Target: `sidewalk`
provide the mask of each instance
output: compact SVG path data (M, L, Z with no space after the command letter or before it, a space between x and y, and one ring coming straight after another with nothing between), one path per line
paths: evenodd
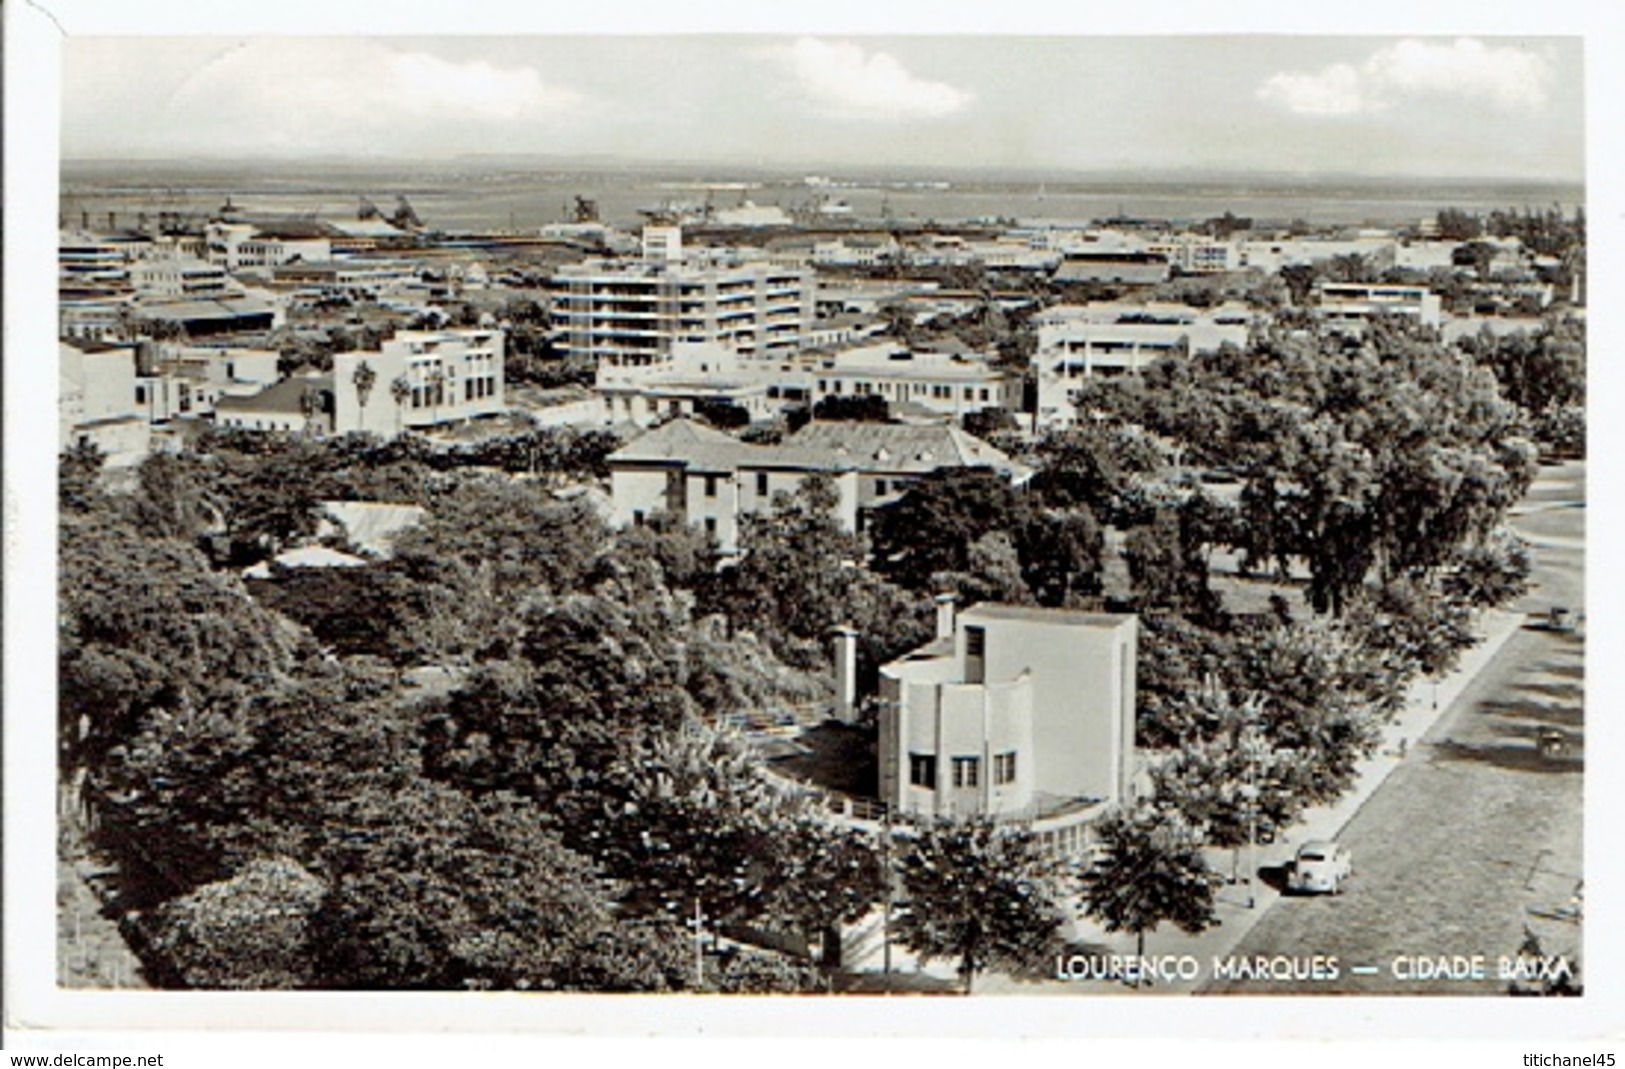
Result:
M1450 707L1527 618L1520 613L1492 609L1481 616L1475 629L1480 642L1464 653L1457 668L1436 681L1421 680L1411 685L1403 709L1384 730L1376 752L1356 766L1356 782L1337 803L1313 807L1271 844L1258 844L1254 863L1258 868L1282 865L1293 858L1297 845L1312 839L1334 839L1440 717ZM1136 988L1110 980L1027 979L991 972L976 978L977 994L1188 994L1206 980L1208 959L1230 954L1281 894L1255 877L1253 884L1254 907L1248 909L1246 884L1224 885L1218 890L1218 924L1194 936L1166 926L1146 936L1146 956L1192 955L1204 964L1197 979ZM1071 945L1088 947L1092 954L1133 956L1136 938L1128 933L1107 934L1074 904L1062 934ZM893 972L953 977L953 963L932 961L922 968L906 951L893 947ZM862 972L881 970L879 930L874 931L850 966ZM1212 850L1209 862L1217 873L1230 872L1230 850ZM1245 872L1247 849L1242 851Z

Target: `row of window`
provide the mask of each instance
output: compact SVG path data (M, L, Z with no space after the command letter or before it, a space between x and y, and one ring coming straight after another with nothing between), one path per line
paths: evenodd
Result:
M981 785L981 758L976 756L954 756L949 759L950 784L956 788L973 788ZM934 789L937 785L939 760L936 755L909 753L909 781L912 786ZM1014 783L1017 773L1017 753L1011 751L994 755L992 761L993 785L1002 786Z
M853 395L866 396L874 394L894 395L899 398L928 395L934 399L952 400L954 388L950 385L919 383L894 383L887 381L875 383L856 381L852 384ZM978 400L988 404L991 400L991 388L966 386L961 389L964 401ZM821 394L842 394L844 385L843 380L830 380L820 379L817 386Z

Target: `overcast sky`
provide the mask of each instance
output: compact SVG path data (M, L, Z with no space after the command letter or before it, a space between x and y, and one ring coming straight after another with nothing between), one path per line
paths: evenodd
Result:
M1432 37L712 36L657 37L71 37L64 43L62 152L68 158L335 154L437 158L469 153L609 154L648 159L716 160L810 167L867 165L1004 166L1097 170L1183 168L1582 180L1584 171L1582 46L1575 37Z

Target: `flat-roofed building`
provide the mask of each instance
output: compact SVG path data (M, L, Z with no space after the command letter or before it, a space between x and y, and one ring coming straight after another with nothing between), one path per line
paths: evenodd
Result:
M109 466L114 467L136 463L146 455L150 446L150 425L136 403L136 359L133 345L112 345L86 341L62 341L58 349L59 375L59 451L83 444L93 445L103 453Z
M1346 333L1359 333L1372 318L1380 316L1400 316L1427 327L1438 327L1442 319L1441 298L1426 286L1405 284L1327 282L1316 283L1315 292L1316 303L1321 320L1331 329Z
M1053 276L1055 283L1094 284L1152 285L1167 281L1171 273L1170 263L1166 257L1146 251L1123 251L1069 249L1065 253Z
M168 300L215 299L238 295L240 290L224 267L201 260L185 258L143 260L131 265L128 272L130 282L137 296L144 299Z
M333 432L334 390L334 375L314 373L291 377L254 394L242 396L221 396L215 401L214 418L217 426L240 430L324 436Z
M1253 314L1241 305L1226 305L1211 309L1197 309L1181 304L1132 304L1105 302L1096 304L1055 306L1037 317L1038 341L1033 360L1037 374L1037 409L1035 423L1041 427L1075 426L1077 392L1084 378L1136 373L1160 358L1216 350L1226 344L1246 346Z
M418 429L506 412L504 365L506 335L495 329L400 330L376 351L356 351L334 355L335 433L366 432L387 438Z
M879 733L879 789L881 802L893 813L930 818L1039 819L1124 802L1133 795L1138 622L1133 614L1094 613L983 603L956 615L949 600L939 599L937 636L930 643L882 667Z
M798 352L805 344L814 309L812 276L809 268L735 259L688 262L673 227L650 228L645 233L646 258L635 261L593 260L559 267L554 276L554 310L560 324L560 343L567 352L614 366L652 364L678 341L721 343L744 355L772 358Z
M820 358L813 371L812 401L841 396L880 396L890 404L909 402L939 414L956 417L994 407L1016 412L1021 407L1022 387L1020 377L993 366L985 354L964 354L915 350L894 340L840 350Z

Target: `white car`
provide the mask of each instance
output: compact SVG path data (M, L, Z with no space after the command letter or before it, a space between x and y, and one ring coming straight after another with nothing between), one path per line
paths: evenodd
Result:
M1288 877L1288 890L1302 894L1341 893L1343 882L1352 874L1352 861L1350 853L1336 842L1323 840L1305 842L1298 850Z

